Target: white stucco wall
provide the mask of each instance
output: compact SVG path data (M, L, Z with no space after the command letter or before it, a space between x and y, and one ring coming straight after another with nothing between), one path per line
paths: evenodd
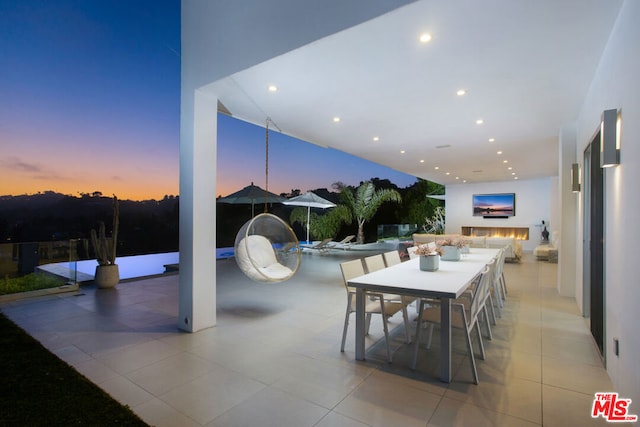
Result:
M626 0L608 42L577 121L577 146L578 160L582 163L582 153L599 125L601 113L605 109L620 108L622 112L622 133L620 166L605 170L605 345L607 369L616 389L623 397L633 399L634 413L640 413L640 335L637 330L640 323L640 311L637 306L640 299L640 285L638 264L638 243L640 239L640 230L636 223L640 208L640 86L637 81L640 71L640 1ZM576 244L579 248L577 259L581 264L582 252L582 226L579 225ZM620 356L613 355L613 338L620 338ZM578 277L577 290L582 288L582 278ZM575 219L582 225L582 217Z
M563 126L559 133L559 150L558 197L557 201L561 210L559 232L560 230L560 240L558 246L559 261L557 275L557 288L560 295L574 298L576 287L576 261L577 251L576 244L578 223L576 219L578 208L579 196L571 191L571 165L576 162L576 128L574 123Z
M550 232L560 225L551 221L551 178L485 183L469 183L446 186L446 233L460 233L463 226L529 227L529 241L522 241L523 251L532 251L540 242L541 228L537 226L544 220L550 224ZM488 193L516 193L516 216L505 219L487 219L472 216L472 194L487 194Z

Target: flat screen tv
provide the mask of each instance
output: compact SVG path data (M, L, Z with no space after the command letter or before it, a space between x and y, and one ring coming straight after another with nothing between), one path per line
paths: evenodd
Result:
M501 193L499 194L474 194L472 200L473 212L473 216L494 217L506 217L515 216L515 193Z

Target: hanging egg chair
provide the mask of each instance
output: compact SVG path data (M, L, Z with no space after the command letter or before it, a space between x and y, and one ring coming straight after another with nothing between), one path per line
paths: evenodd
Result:
M281 219L275 215L263 212L245 223L238 233L234 245L236 262L241 270L246 276L255 281L273 283L285 281L293 277L299 268L301 260L301 253L298 240L292 229Z
M286 281L295 275L299 268L301 261L301 252L298 239L289 225L276 215L267 213L267 207L269 198L268 185L269 172L268 167L268 147L269 125L271 120L267 117L266 126L266 165L265 169L266 181L266 188L264 197L265 205L265 212L254 217L245 223L236 236L234 247L235 259L241 271L252 280L259 282L274 283Z

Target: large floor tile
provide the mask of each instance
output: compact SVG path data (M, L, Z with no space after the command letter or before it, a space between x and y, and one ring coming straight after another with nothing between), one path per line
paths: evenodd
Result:
M480 427L528 427L539 426L540 424L525 420L520 418L489 410L471 404L467 404L453 399L444 398L429 421L427 427L465 427L469 426Z
M152 426L159 427L174 427L178 426L183 427L199 427L202 425L185 414L173 408L169 405L159 399L154 398L132 408L145 422Z
M160 396L168 391L191 381L206 374L209 370L210 364L196 356L183 352L146 366L125 375L133 382L156 396Z
M592 395L596 392L609 391L613 389L610 379L602 366L598 367L591 365L568 360L543 357L542 362L543 380L545 385L549 385L582 393Z
M280 390L268 387L255 394L206 425L213 427L235 427L250 426L273 427L303 427L316 425L329 411L316 405Z
M440 400L441 396L407 385L390 382L379 376L371 376L337 406L334 411L372 426L384 426L397 425L408 426L424 426L433 413Z
M445 393L445 397L467 403L496 412L502 413L536 423L541 423L541 408L542 400L541 391L542 383L515 378L504 384L485 382L481 379L478 385L456 379Z
M175 388L160 396L162 400L174 408L194 419L204 425L233 407L240 404L265 387L265 385L222 367L209 370L206 374Z

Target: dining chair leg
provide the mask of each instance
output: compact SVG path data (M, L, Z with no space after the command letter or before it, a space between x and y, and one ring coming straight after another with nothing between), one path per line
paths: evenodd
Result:
M369 330L371 321L372 313L367 313L365 327L365 335L367 335L369 334Z
M344 352L345 345L346 341L346 337L349 323L350 310L351 302L350 300L346 310L346 312L344 325L343 332L341 346L341 352Z
M409 319L408 315L407 306L404 306L402 310L405 329L406 335L406 344L410 344L412 339L411 334L410 326L409 323Z
M432 339L433 335L434 325L435 324L431 323L429 325L429 333L427 339L426 348L429 349L431 348Z
M496 300L497 304L496 305L498 309L498 313L503 308L504 304L504 299L499 281L500 280L497 280L494 287L495 291Z
M386 346L388 363L392 362L391 348L390 343L388 327L388 319L386 313L385 315L384 300L380 298L381 313Z
M480 350L480 356L481 360L485 360L485 351L483 342L482 335L479 328L479 325L475 325L477 326L476 328Z
M492 340L492 331L490 322L488 314L488 310L486 306L487 305L485 305L482 310L482 315L484 319L484 323L486 324L487 335L487 339ZM480 328L480 325L478 325L478 328Z
M495 325L497 324L496 316L496 308L494 307L493 298L491 294L489 294L489 301L491 312L491 316L492 324ZM501 316L499 313L498 315L497 317L501 317ZM498 314L499 312L499 310L498 308ZM485 306L486 308L486 303Z
M502 272L500 277L501 287L503 291L503 297L506 302L507 289L506 284L506 282L504 277L504 273Z
M464 329L466 340L467 347L469 354L470 362L473 378L474 384L479 384L478 377L475 359L473 352L473 348L472 346L469 328L466 317L465 311L463 307L460 307L461 315L463 319Z
M424 306L424 302L421 300L419 304L416 305L419 307L418 314L416 332L414 338L414 348L412 360L410 366L411 369L414 370L416 369L417 359L420 341L420 335L422 320L422 315Z

